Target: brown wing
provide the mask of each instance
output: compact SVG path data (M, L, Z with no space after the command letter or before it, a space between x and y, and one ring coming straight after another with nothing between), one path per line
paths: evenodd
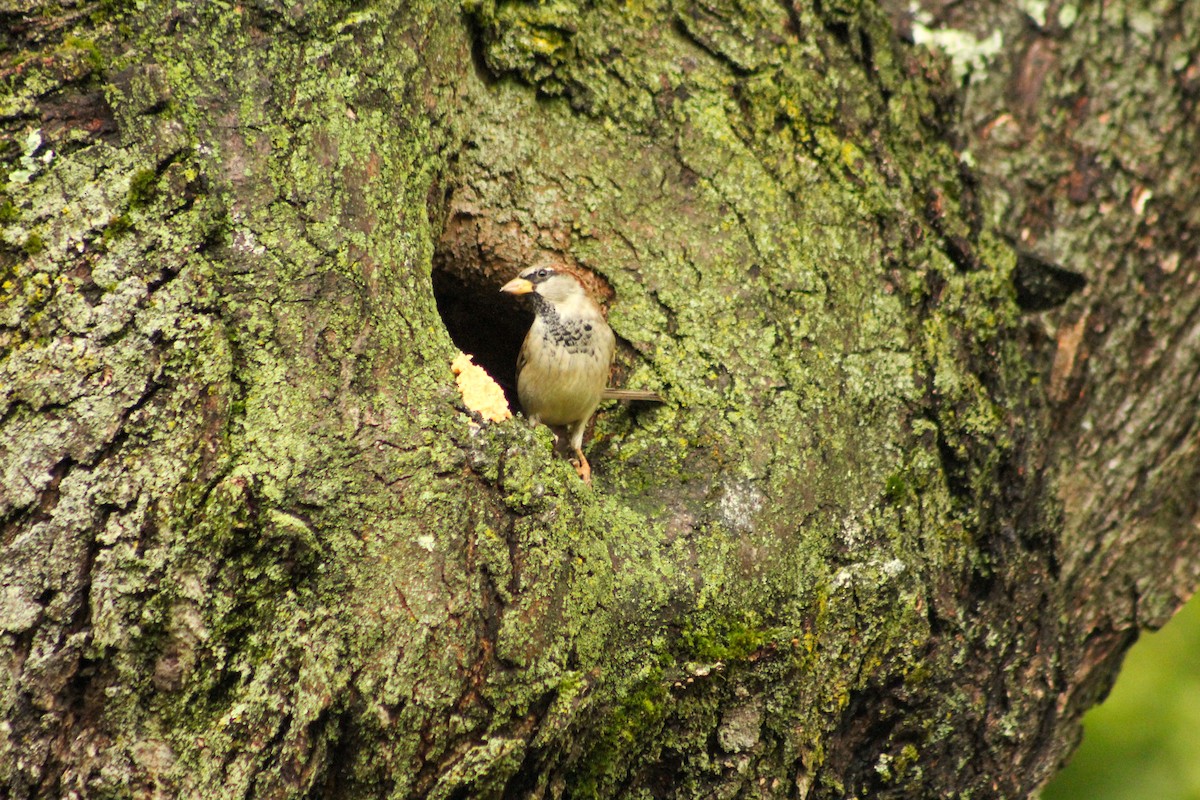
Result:
M526 347L523 345L519 352L516 364L516 375L518 379L527 362Z

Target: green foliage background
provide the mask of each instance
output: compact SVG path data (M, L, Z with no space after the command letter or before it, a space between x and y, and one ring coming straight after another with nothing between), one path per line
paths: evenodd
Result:
M1041 800L1200 800L1200 599L1192 599L1163 630L1143 637L1129 652L1119 678L1108 699L1086 715L1084 740L1068 767L1045 789Z

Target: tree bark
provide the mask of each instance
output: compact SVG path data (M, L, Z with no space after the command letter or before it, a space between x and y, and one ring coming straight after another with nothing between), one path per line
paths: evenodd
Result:
M0 166L0 793L7 797L359 798L1025 797L1049 777L1078 741L1080 715L1106 691L1138 630L1162 625L1197 585L1200 358L1197 214L1200 8L1160 2L994 9L989 3L660 3L203 3L5 0L0 6ZM449 364L460 346L507 384L527 317L497 291L521 266L555 260L587 274L620 341L614 381L663 394L664 406L604 405L587 444L596 485L582 485L541 428L483 421L462 403Z

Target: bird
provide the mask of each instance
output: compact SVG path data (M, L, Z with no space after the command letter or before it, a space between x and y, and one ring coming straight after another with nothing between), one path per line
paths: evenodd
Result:
M606 386L615 349L615 337L601 309L590 296L577 276L565 269L548 266L533 266L522 271L500 289L504 293L531 298L535 316L519 352L517 362L517 395L523 412L532 424L547 424L556 435L556 447L568 442L573 456L571 463L584 483L591 484L591 468L582 450L582 440L586 426L603 397L620 397L623 390L607 390Z

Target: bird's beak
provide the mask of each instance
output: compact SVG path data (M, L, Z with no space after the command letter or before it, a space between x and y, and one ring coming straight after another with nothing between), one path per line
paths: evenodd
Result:
M505 284L501 289L502 292L509 293L515 295L522 295L534 291L534 286L528 279L517 277Z

